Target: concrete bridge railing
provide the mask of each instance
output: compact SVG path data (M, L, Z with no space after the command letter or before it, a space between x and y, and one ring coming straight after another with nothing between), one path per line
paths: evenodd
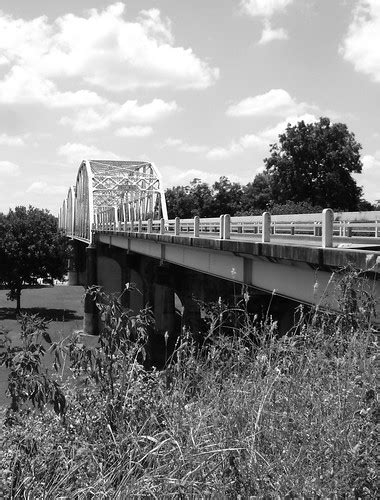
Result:
M117 219L115 210L108 210L99 215L98 219L92 227L93 231L105 232L110 231L140 233L170 234L177 236L229 239L252 238L266 243L278 239L290 239L314 242L325 248L332 247L335 239L338 243L347 239L365 240L379 238L380 234L380 221L356 220L352 214L348 213L348 220L342 217L343 214L336 214L330 209L325 209L319 214L299 214L283 216L271 216L267 211L262 216L232 217L226 213L216 218L199 218L183 219L177 218L169 220L142 220L126 222Z

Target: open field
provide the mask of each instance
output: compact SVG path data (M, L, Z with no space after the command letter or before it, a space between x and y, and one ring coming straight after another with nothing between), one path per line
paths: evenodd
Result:
M73 331L82 329L83 317L83 307L82 298L84 290L82 286L42 286L25 289L22 293L21 302L22 311L31 314L38 314L46 319L51 321L48 330L53 342L65 337ZM18 341L20 329L16 318L15 303L7 300L6 295L8 290L0 290L0 329L7 330L12 342L17 343ZM7 372L5 367L0 367L0 408L6 404L5 392L7 383ZM46 356L48 366L51 360L50 356Z

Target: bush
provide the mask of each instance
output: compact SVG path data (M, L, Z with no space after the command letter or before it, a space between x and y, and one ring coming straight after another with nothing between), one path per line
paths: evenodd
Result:
M239 314L239 321L231 321L231 312L220 302L208 309L209 328L203 343L195 342L190 332L184 332L174 356L169 359L164 370L145 370L142 366L151 316L147 310L135 317L122 309L117 299L107 297L94 288L91 292L103 314L104 325L97 348L89 350L77 336L54 348L57 354L57 367L66 355L72 369L74 382L68 381L61 386L66 398L65 418L56 415L49 405L31 410L17 409L17 417L5 428L2 457L4 492L12 497L55 498L62 496L73 498L183 497L188 498L310 497L375 498L378 493L375 446L375 427L379 412L376 396L375 337L372 325L372 303L366 294L363 299L352 295L350 280L357 284L357 275L341 280L342 300L346 307L341 315L316 310L311 316L301 315L295 334L278 338L276 327L269 316L260 325L244 311L244 301L232 311Z

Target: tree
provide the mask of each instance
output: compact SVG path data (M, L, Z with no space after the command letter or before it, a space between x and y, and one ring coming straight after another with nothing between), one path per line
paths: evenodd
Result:
M16 311L20 311L20 301L22 289L36 278L62 278L66 270L68 252L66 238L57 231L57 219L47 211L29 206L28 208L20 206L11 211L6 215L0 214L0 281L9 288L8 299L17 301Z
M360 154L361 145L357 142L353 133L349 131L346 125L341 123L331 124L329 118L320 118L319 122L308 124L301 121L295 126L288 125L285 132L279 136L279 143L271 145L270 156L263 161L270 176L273 203L284 204L289 201L300 202L307 202L314 206L318 205L343 210L356 210L361 196L361 189L351 175L353 173L360 173L362 169Z

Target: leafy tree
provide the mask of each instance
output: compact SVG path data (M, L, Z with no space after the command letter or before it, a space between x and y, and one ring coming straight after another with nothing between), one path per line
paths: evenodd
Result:
M66 238L57 231L57 219L47 211L29 206L29 208L20 206L10 211L7 215L1 214L0 219L0 281L9 288L8 299L17 301L17 311L20 311L20 301L22 289L36 278L62 278L66 270L67 258L67 245Z
M218 181L215 182L212 187L213 199L213 212L212 216L217 216L223 214L227 214L234 215L241 207L241 203L243 192L242 186L238 183L232 183L226 176L221 176Z
M341 123L331 124L329 118L320 118L319 122L308 124L301 121L295 126L288 125L285 132L279 136L279 143L271 145L270 156L263 161L270 176L273 203L284 204L289 201L300 202L307 202L314 206L318 205L334 209L349 210L357 210L362 190L357 185L351 174L361 172L362 168L360 157L361 145L357 142L353 133L349 131L346 125Z

